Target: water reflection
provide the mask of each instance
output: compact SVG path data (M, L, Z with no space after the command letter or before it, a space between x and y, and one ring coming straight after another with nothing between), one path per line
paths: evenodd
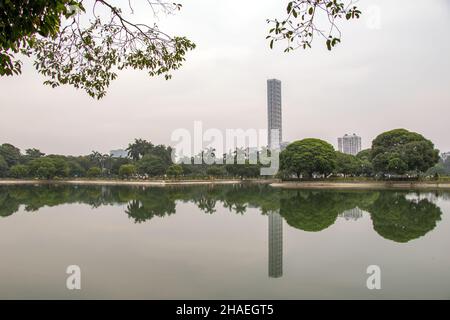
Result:
M371 214L374 230L381 236L385 238L396 242L403 243L423 236L435 228L437 223L441 218L442 213L440 208L426 198L419 200L408 200L403 193L383 192L379 196L374 202L366 208Z
M245 214L249 208L256 208L264 215L268 215L269 235L269 275L275 277L282 276L282 223L284 219L290 227L309 232L317 232L327 229L335 223L338 216L342 216L347 219L360 219L363 212L368 212L372 220L374 230L382 237L396 242L403 243L423 236L435 228L437 223L441 218L442 211L436 204L436 198L450 199L449 194L444 192L428 193L414 193L403 191L354 191L282 190L264 186L235 185L229 186L161 187L139 187L117 186L106 187L98 186L44 185L40 186L0 186L0 217L11 216L23 206L25 211L31 212L36 211L45 206L56 206L64 204L77 203L88 204L94 208L111 205L124 205L126 214L136 223L146 222L156 217L163 217L175 214L178 201L195 204L200 211L209 214L214 214L219 204L231 212L238 214Z
M338 215L348 221L351 220L355 221L363 217L363 213L364 211L358 207L355 207L355 208L348 210L345 211Z
M277 278L282 277L283 271L283 227L282 223L283 221L281 215L277 212L271 212L268 217L269 221L269 230L268 234L269 242L268 263L269 277L273 278Z

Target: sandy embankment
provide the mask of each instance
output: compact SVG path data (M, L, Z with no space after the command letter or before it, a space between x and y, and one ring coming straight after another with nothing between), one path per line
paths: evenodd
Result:
M278 182L270 184L270 186L278 188L293 189L450 189L450 183L446 182L445 183L425 182L378 182L375 181L371 182Z

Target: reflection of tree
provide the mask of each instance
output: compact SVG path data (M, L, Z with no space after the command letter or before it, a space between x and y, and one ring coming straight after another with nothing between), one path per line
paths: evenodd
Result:
M137 223L143 222L151 219L155 216L162 217L176 213L176 207L175 200L171 197L171 193L162 188L145 188L143 189L135 189L135 192L132 196L133 199L128 203L126 213Z
M337 217L340 212L336 202L334 201L332 193L326 192L313 192L303 191L298 193L294 196L289 198L285 198L281 200L280 214L284 217L287 223L292 227L306 231L320 231L327 228L334 223Z
M405 199L406 193L381 192L380 196L369 208L375 231L384 238L398 242L407 242L413 239L419 238L435 228L437 223L441 218L442 213L439 207L425 199L415 201Z
M201 211L211 214L215 212L218 203L234 213L243 214L250 208L258 208L262 214L278 211L291 227L307 231L319 231L331 226L342 212L358 207L371 213L374 228L382 237L399 242L405 242L422 236L434 228L441 215L441 210L428 200L418 196L416 200L408 200L405 193L388 191L380 192L354 191L301 190L282 190L263 185L243 185L201 186L184 187L180 186L157 188L149 187L107 186L44 185L36 186L0 186L0 216L6 217L19 210L20 205L24 205L25 211L36 211L45 206L56 206L64 204L79 203L96 207L108 205L127 205L126 214L136 222L142 222L156 217L162 217L176 213L176 202L181 201L195 204ZM435 196L448 197L448 193L440 192Z
M375 200L379 193L354 191L306 191L286 191L282 196L280 213L285 218L287 223L293 227L306 231L310 231L314 232L323 230L334 224L338 215L347 210L353 209L358 206L365 206Z
M149 201L146 199L148 201L133 200L128 203L126 212L136 223L140 223L151 219L155 216L162 217L175 213L175 202L165 199L160 202Z
M0 193L0 215L1 217L5 217L9 216L13 214L17 211L19 210L19 203L18 203L12 198L11 198L9 194L5 193Z

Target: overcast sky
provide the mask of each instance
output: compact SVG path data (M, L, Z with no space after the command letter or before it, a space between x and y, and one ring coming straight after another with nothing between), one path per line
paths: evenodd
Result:
M197 48L188 54L184 67L174 73L172 81L148 77L144 71L131 71L121 72L118 79L112 83L107 96L99 101L91 99L85 92L67 86L55 89L41 85L44 79L35 73L30 62L25 62L22 76L0 79L0 143L9 142L22 149L36 147L47 153L86 154L93 150L107 152L112 149L124 147L135 138L141 137L157 144L170 144L171 133L178 128L193 129L194 120L202 120L204 128L246 128L265 129L267 124L266 105L266 79L275 78L282 80L283 100L283 140L292 141L308 137L319 137L337 146L337 137L347 133L357 133L363 138L363 147L368 147L378 133L400 127L419 132L434 142L441 151L450 151L450 36L450 5L448 0L361 0L358 5L367 13L360 21L342 24L343 37L341 45L329 52L322 41L316 41L310 51L300 50L286 54L282 52L283 46L278 44L275 50L270 50L265 39L268 29L266 18L283 17L287 1L265 0L182 0L183 8L176 16L160 17L159 24L174 35L185 35L197 44ZM137 20L151 23L153 18L148 11L141 11ZM374 29L373 15L379 9L381 14L380 27Z

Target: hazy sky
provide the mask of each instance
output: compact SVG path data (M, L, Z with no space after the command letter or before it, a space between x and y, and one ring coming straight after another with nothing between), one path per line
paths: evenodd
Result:
M248 128L265 129L267 124L266 105L266 79L277 78L282 81L283 99L283 140L291 141L308 137L319 137L337 146L337 137L346 133L356 133L362 136L364 147L368 147L375 136L383 131L401 127L422 133L434 142L441 151L450 151L450 36L450 0L362 0L358 3L366 14L359 21L342 24L343 43L329 53L322 41L316 41L310 51L299 50L285 55L281 44L271 51L265 39L268 29L266 18L283 17L287 1L267 0L181 0L184 6L181 12L174 16L158 18L162 28L176 35L185 35L197 44L197 48L188 54L184 67L173 74L173 79L167 82L162 78L149 78L144 71L121 71L118 79L112 83L107 96L99 101L92 99L84 92L68 86L55 89L41 85L44 79L35 73L30 62L25 62L23 74L17 77L0 79L0 142L9 142L22 149L36 147L47 153L86 154L93 150L105 152L125 146L137 136L158 143L170 144L171 133L178 128L192 129L194 120L201 120L205 128ZM153 19L149 12L139 12L138 20L152 23ZM381 13L380 28L374 28L373 15L378 9Z

